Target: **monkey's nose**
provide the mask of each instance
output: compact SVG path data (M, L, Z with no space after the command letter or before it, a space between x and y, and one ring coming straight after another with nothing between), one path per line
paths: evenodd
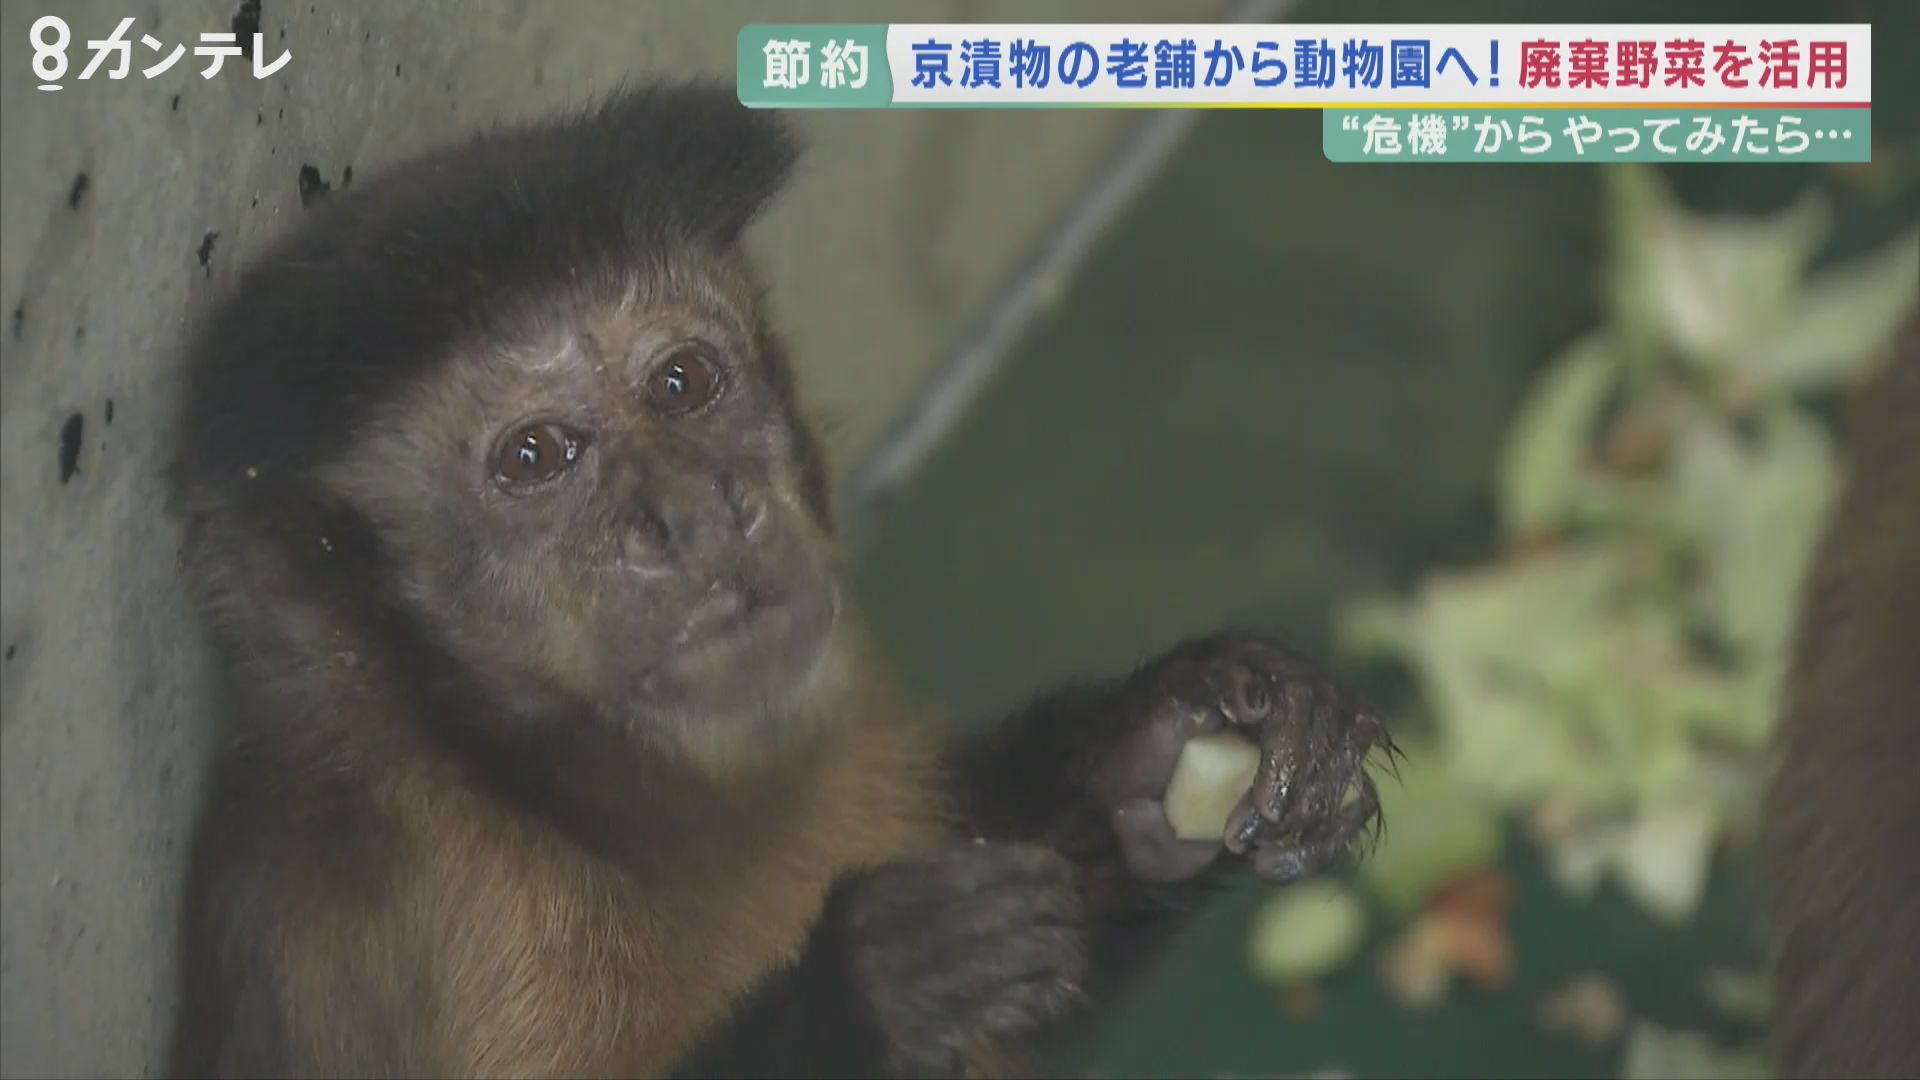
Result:
M706 481L669 485L635 501L630 511L630 544L652 548L660 556L686 556L712 546L757 539L769 517L770 501L763 484L725 472Z
M721 490L733 515L735 523L743 536L752 539L758 534L767 519L768 503L764 490L758 485L730 473L722 477Z
M702 546L711 531L701 519L712 516L711 510L705 513L683 499L671 498L638 499L629 506L626 516L627 528L622 541L629 560L658 563L675 561Z
M668 546L684 548L697 545L703 538L701 515L684 500L667 500L656 509L656 515L660 522L662 539Z

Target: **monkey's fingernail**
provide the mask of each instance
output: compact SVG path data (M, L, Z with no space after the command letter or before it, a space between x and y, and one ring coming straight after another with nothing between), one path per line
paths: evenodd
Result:
M1261 820L1248 803L1243 801L1229 820L1225 841L1228 850L1237 855L1243 854L1253 843L1261 828Z
M1308 869L1304 855L1300 851L1291 849L1271 849L1255 854L1255 873L1276 884L1287 884L1305 877Z

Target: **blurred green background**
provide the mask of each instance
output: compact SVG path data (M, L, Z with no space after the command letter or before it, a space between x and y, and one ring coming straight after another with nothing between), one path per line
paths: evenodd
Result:
M1153 185L1105 239L1061 303L1036 324L975 407L906 487L864 511L856 581L879 640L911 688L966 720L991 717L1059 679L1115 673L1187 635L1234 623L1331 654L1335 609L1358 595L1411 590L1427 569L1483 561L1496 546L1495 461L1532 376L1601 318L1607 234L1599 169L1562 166L1332 166L1322 158L1317 114L1210 112ZM1549 882L1529 842L1514 837L1503 857L1516 889L1513 979L1498 992L1457 989L1436 1009L1409 1010L1383 992L1372 951L1395 927L1376 919L1367 952L1319 983L1320 1007L1302 1014L1246 968L1247 922L1266 891L1240 886L1197 919L1120 1007L1064 1054L1070 1076L1271 1075L1327 1070L1357 1075L1618 1076L1624 1041L1593 1047L1535 1023L1540 995L1582 972L1601 972L1621 989L1634 1015L1736 1046L1757 1033L1704 998L1703 970L1755 967L1762 954L1752 853L1719 860L1697 917L1684 929L1658 925L1610 889L1582 903ZM1836 226L1823 262L1884 243L1920 215L1913 118L1893 102L1920 100L1912 63L1912 3L1668 3L1506 3L1449 3L1445 21L1874 21L1876 165L1868 169L1767 166L1677 167L1664 177L1690 209L1732 216L1776 212L1813 186L1831 197ZM1294 21L1434 20L1430 4L1324 2L1296 9ZM1409 691L1393 670L1351 672L1390 707Z

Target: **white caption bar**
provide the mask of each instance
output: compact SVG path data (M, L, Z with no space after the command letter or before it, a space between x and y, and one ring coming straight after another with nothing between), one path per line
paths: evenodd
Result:
M1314 106L1466 103L1509 104L1777 105L1867 104L1872 86L1869 24L1417 25L1305 24L891 24L886 42L895 102L905 104L1284 104Z

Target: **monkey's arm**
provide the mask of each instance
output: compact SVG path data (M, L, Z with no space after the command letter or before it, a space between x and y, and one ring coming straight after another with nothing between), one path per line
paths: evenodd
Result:
M1242 857L1261 878L1282 883L1317 873L1340 859L1377 818L1378 802L1365 762L1374 749L1397 753L1378 715L1313 662L1284 647L1243 634L1227 633L1183 643L1123 678L1053 691L963 746L954 762L969 825L988 840L1043 844L1072 861L1085 906L1092 990L1121 977L1151 954L1184 913ZM1261 769L1217 841L1179 840L1169 826L1161 800L1188 737L1233 729L1261 747Z
M887 1076L886 1038L878 1018L857 980L846 914L846 890L843 885L830 896L820 921L798 960L764 982L725 1023L708 1034L694 1052L674 1067L675 1078L830 1076L857 1078Z
M958 750L949 763L965 833L959 846L903 857L839 881L799 962L767 982L677 1072L683 1076L808 1075L952 1076L999 1038L1055 1033L1074 1001L1111 985L1148 957L1226 863L1222 853L1244 856L1259 875L1280 882L1315 872L1342 854L1378 811L1363 763L1371 748L1391 745L1377 719L1313 664L1272 644L1238 634L1186 643L1123 679L1054 692ZM1262 747L1262 768L1219 841L1175 839L1160 802L1187 737L1233 727Z
M954 762L967 822L976 834L995 842L1038 843L1061 853L1073 867L1083 901L1090 992L1097 995L1129 976L1155 955L1194 903L1220 884L1226 864L1213 859L1185 881L1141 881L1129 869L1111 813L1088 789L1099 750L1119 745L1127 731L1128 711L1114 707L1123 683L1065 687L1044 695L1019 712L997 722L961 747Z
M673 1072L680 1077L840 1076L937 1077L1021 1074L1007 1059L1008 1043L1068 1008L1084 975L1084 951L1076 933L1080 909L1070 865L1051 850L1031 846L961 844L913 854L846 876L833 888L801 958L766 981Z

